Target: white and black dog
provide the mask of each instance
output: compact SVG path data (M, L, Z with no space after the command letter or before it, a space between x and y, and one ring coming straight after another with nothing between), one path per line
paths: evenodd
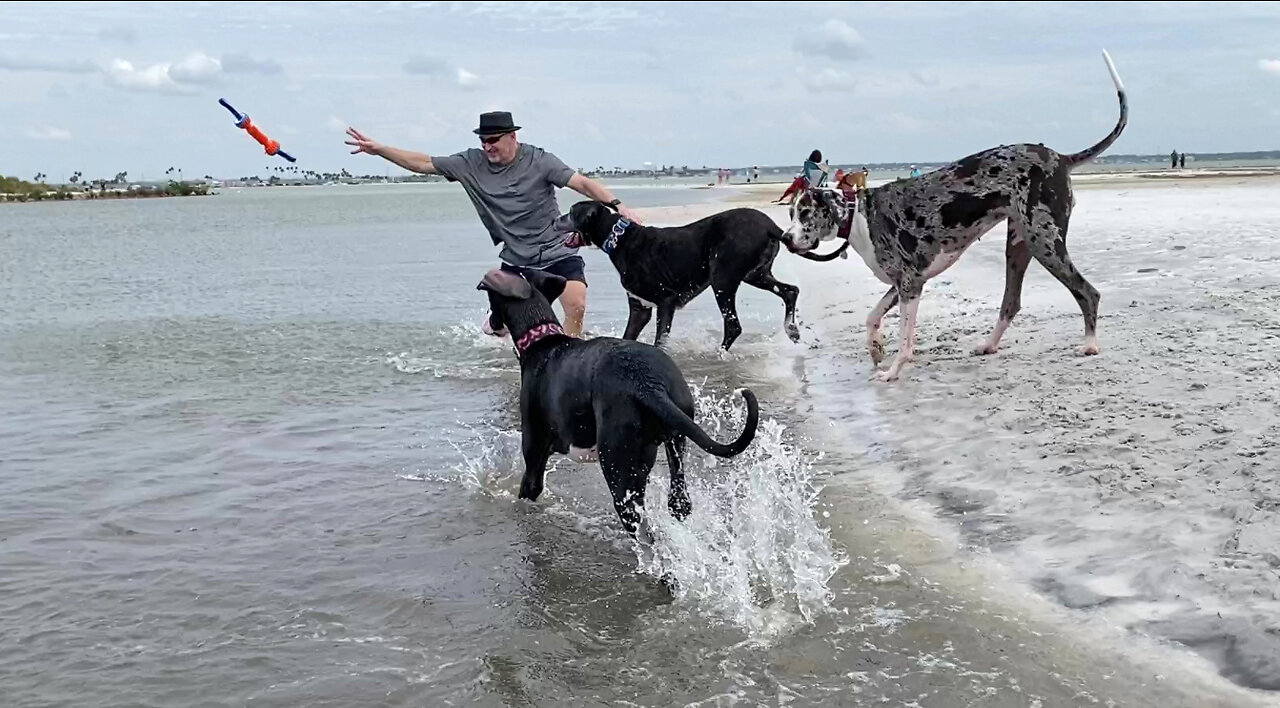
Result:
M1102 141L1083 151L1065 156L1040 144L1022 144L997 147L980 152L916 178L902 180L858 193L852 200L833 190L807 190L791 205L791 224L784 236L792 250L805 252L845 231L852 246L879 280L891 286L867 318L869 351L877 366L885 355L879 329L883 316L896 304L901 303L901 334L898 354L878 378L888 381L896 379L904 365L913 359L918 305L925 282L949 268L969 246L1002 221L1008 220L1005 291L999 317L990 338L974 351L979 354L995 354L1003 335L1020 308L1022 284L1030 260L1034 258L1071 291L1084 316L1085 341L1080 354L1098 354L1096 326L1100 294L1073 265L1066 247L1068 224L1074 203L1069 172L1076 166L1098 156L1118 138L1127 124L1128 108L1123 86L1108 53L1102 52L1119 97L1120 113L1117 125Z
M771 271L782 237L782 229L764 212L748 208L729 209L681 226L661 228L631 223L600 202L585 201L574 204L557 222L557 228L567 235L567 243L574 247L594 246L606 252L617 270L628 297L630 312L624 338L636 340L651 318L654 306L659 312L654 344L661 347L669 334L674 313L710 287L714 293L723 318L723 349L727 351L742 332L737 311L736 294L742 283L773 293L785 302L784 328L791 341L799 341L799 329L795 321L798 287L776 280ZM808 260L829 261L843 254L847 244L829 255L802 254Z

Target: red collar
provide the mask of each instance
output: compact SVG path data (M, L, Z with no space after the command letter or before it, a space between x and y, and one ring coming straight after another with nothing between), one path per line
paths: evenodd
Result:
M530 347L536 343L548 337L556 335L564 336L565 334L560 325L553 323L545 323L536 326L524 333L514 345L518 353L522 354Z

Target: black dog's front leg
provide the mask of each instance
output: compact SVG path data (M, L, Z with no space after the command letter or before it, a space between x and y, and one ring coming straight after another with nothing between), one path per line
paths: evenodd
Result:
M639 301L632 297L628 297L628 301L630 309L629 318L623 338L629 340L637 340L639 335L643 330L650 320L652 315L652 308Z
M676 307L671 302L658 305L656 332L654 343L654 347L662 348L670 332Z
M543 490L546 466L551 452L551 441L550 436L541 431L526 428L523 432L522 439L523 454L525 462L525 470L521 483L519 498L536 501Z

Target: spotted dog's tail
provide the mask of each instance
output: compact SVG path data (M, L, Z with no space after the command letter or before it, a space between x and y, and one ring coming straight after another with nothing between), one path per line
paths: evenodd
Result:
M1120 116L1118 122L1109 135L1095 145L1082 151L1065 157L1067 164L1071 166L1093 159L1113 144L1127 125L1128 109L1126 95L1122 82L1108 53L1103 49L1103 56L1112 79L1117 91L1120 107Z

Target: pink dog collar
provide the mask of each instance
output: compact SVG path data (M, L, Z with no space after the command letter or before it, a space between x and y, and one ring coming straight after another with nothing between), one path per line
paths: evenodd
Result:
M563 335L565 334L560 325L553 323L545 323L528 330L515 344L516 351L522 354L530 347L534 344L548 337L555 335Z

